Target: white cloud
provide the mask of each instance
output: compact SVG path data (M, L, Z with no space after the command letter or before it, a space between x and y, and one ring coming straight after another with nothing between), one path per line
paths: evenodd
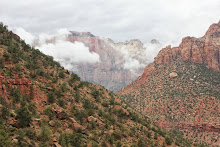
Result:
M72 43L68 41L62 40L58 40L54 43L43 44L40 46L35 48L39 48L45 54L53 56L55 60L59 62L66 68L70 70L74 69L76 67L75 65L79 63L94 63L99 62L99 55L93 52L90 52L88 47L86 47L83 43L79 42L76 42Z
M121 56L120 61L116 61L120 64L122 64L122 68L123 68L130 71L135 75L137 75L141 74L141 71L150 63L154 61L154 57L158 54L159 50L161 49L163 45L158 41L156 40L152 40L152 41L148 43L143 45L139 40L129 40L131 41L127 41L124 43L118 43L112 46L117 52L118 50L122 57Z
M26 43L31 44L32 44L35 38L36 37L22 28L20 27L17 28L15 28L15 33L19 35L21 38L21 39L25 40Z
M76 64L83 63L92 63L90 64L96 63L100 61L98 53L90 52L88 47L87 47L82 43L77 41L73 43L66 40L66 38L69 33L70 32L66 29L58 29L56 33L52 34L50 34L42 33L38 35L34 35L19 27L20 28L14 28L16 34L17 34L24 40L29 44L33 46L33 45L37 45L36 48L37 48L44 53L48 55L53 56L55 60L61 63L61 65L70 70L77 70L77 68Z
M145 65L149 65L148 64L153 62L154 60L154 56L155 58L163 46L165 46L165 45L161 43L155 44L148 42L150 43L145 44L144 46L145 50L144 51L140 56L141 59L144 60Z
M128 58L127 60L126 58L124 65L124 69L129 69L130 71L134 71L140 69L138 68L143 68L147 65L145 65L141 63L136 59L132 58Z
M55 0L40 0L36 1L30 0L19 0L19 4L16 0L0 0L1 9L0 10L0 20L9 26L13 27L20 26L35 34L39 34L40 32L44 32L48 33L53 32L59 28L66 28L70 30L82 32L88 31L99 36L104 36L112 39L115 41L123 41L133 39L139 39L144 42L147 42L155 38L163 42L170 42L173 44L179 44L182 38L188 35L198 37L202 36L211 24L219 21L220 11L220 4L219 0L186 0L182 1L178 0L132 0L113 0L109 1L99 0L82 0L78 1L74 0L65 0L61 1Z

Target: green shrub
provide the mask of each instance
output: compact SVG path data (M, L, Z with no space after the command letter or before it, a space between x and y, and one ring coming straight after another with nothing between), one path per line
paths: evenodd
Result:
M118 132L114 131L112 134L112 137L113 135L115 140L120 140L121 138L121 134Z
M49 106L45 108L43 112L45 113L43 114L45 114L50 118L48 119L52 120L55 114L55 113L50 106Z
M1 109L1 117L6 120L7 119L9 115L9 111L7 107L3 106Z
M61 107L65 107L65 103L66 104L64 100L60 98L59 98L57 102L57 104Z
M18 121L20 127L23 128L29 126L32 121L30 112L28 110L25 106L21 106L18 110L17 113L16 118Z
M118 140L115 144L116 144L116 147L122 147L122 145L121 141Z
M9 136L8 133L7 133L2 125L0 125L0 147L12 146L11 145L11 141Z
M166 136L165 139L165 141L167 145L171 145L173 141L171 138Z
M63 70L59 72L59 77L61 78L65 78L65 75Z
M97 142L93 142L92 145L92 147L99 147L98 143Z
M47 102L52 104L53 103L55 102L55 94L53 92L49 92L47 96L48 98L47 97Z
M157 141L158 137L157 133L156 132L154 135L154 139L156 139Z
M93 90L91 94L96 100L99 96L99 91L95 90Z
M43 77L44 75L45 77L45 73L43 69L37 69L36 74Z
M147 137L150 138L151 138L151 134L152 136L151 132L147 132Z
M16 66L13 68L15 68L15 72L16 70L17 72L21 70L21 64L18 63L14 65Z
M29 97L32 101L34 98L34 90L32 85L31 84L29 93Z
M10 91L10 95L13 99L13 102L16 103L20 102L21 97L22 97L21 93L19 89L15 87L16 88L11 88Z
M70 135L69 138L70 145L74 147L80 147L82 144L82 134L80 133L74 133Z
M69 85L72 86L72 83L76 81L80 81L80 77L76 74L75 73L71 73L71 76L69 80L68 81Z
M0 69L3 69L5 67L3 58L0 58Z
M80 95L78 91L77 91L74 96L75 99L77 103L78 103L80 99Z
M93 102L88 99L85 99L83 103L83 107L86 109L94 109L94 105Z
M29 138L33 140L36 136L36 132L32 129L30 128L28 128L23 131L25 131L25 135Z
M141 137L138 141L138 147L145 147L145 144L142 138Z
M101 104L105 107L108 107L108 103L109 102L105 101Z
M7 62L10 57L10 55L6 52L4 52L3 57L5 58L5 62L6 60Z
M68 147L69 145L69 135L65 133L61 133L61 135L59 137L59 144L64 147Z
M51 134L52 134L50 129L48 129L50 128L46 126L42 126L40 134L38 136L38 140L43 141L41 142L46 142L50 140L51 138Z

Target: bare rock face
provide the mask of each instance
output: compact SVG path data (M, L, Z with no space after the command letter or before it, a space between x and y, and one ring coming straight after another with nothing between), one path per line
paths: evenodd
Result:
M206 67L219 72L220 70L220 21L216 24L212 24L204 36L200 38L190 37L186 37L182 39L182 41L178 47L173 47L172 49L170 45L162 49L154 59L154 62L145 67L144 71L140 78L139 79L142 83L146 81L146 79L150 76L152 76L157 73L157 68L156 68L158 64L167 64L174 60L175 59L179 58L185 61L190 61L203 64L207 66ZM129 86L126 87L130 87L130 84Z
M77 123L73 123L73 127L75 131L78 131L80 129L84 130L87 129L83 126Z
M184 123L179 123L175 126L181 129L185 129L192 130L196 129L198 130L212 132L220 132L220 126L219 124L215 125L207 123L186 123L182 122Z
M132 40L124 42L116 43L109 39L98 37L87 32L88 33L70 32L73 33L68 36L68 40L71 42L77 41L82 43L89 48L90 52L94 52L98 54L100 58L100 62L93 64L80 64L82 63L77 64L77 70L72 71L76 73L81 77L82 81L83 80L92 82L96 84L99 84L112 91L117 91L125 86L129 84L139 76L143 72L146 65L146 61L142 57L145 50L144 46L140 40ZM129 65L134 62L137 62L137 66L131 67ZM154 40L154 44L158 44L158 41Z
M139 40L135 39L128 41L116 43L110 39L96 36L88 32L82 32L70 31L70 34L62 36L53 36L52 38L45 40L45 44L51 43L55 44L59 41L68 41L74 43L82 43L88 49L91 54L96 54L99 60L93 62L89 62L90 60L85 62L81 62L71 61L72 56L68 57L60 56L57 58L62 58L60 62L65 67L70 71L76 73L83 81L87 81L104 86L107 89L115 92L129 84L142 74L146 65L153 61L154 56L157 54L160 48L161 44L155 39L145 45ZM39 39L35 41L34 46L40 47L42 44ZM73 54L70 49L67 54Z
M219 23L211 25L208 30L204 36L200 38L188 37L183 38L181 44L177 47L171 48L171 46L168 46L160 51L157 57L155 57L155 63L158 64L166 64L173 60L175 58L180 58L184 60L185 61L191 61L193 62L205 64L207 67L212 69L216 71L220 71L220 55L219 57L220 51L220 21Z

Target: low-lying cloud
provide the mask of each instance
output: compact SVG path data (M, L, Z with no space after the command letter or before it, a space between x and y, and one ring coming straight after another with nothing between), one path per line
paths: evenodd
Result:
M28 44L32 45L34 41L36 38L34 35L28 32L22 28L20 27L16 28L14 29L16 30L14 30L16 34L17 34Z
M59 40L54 43L50 43L41 45L42 46L36 47L38 48L44 53L52 56L66 68L70 70L76 70L74 65L76 64L83 63L94 63L99 62L99 56L97 53L91 52L90 52L88 47L86 47L83 43L79 42L70 43L69 41Z
M154 61L154 57L156 57L159 51L160 51L164 44L163 44L158 41L154 39L154 41L144 44L142 44L139 40L135 40L127 41L126 43L117 45L117 43L115 49L121 53L122 58L123 62L118 62L123 65L122 66L123 69L131 71L136 76L141 74L143 70L148 64L153 62Z
M66 29L60 29L54 34L48 34L42 33L38 35L35 35L30 33L19 27L20 28L15 28L15 33L19 35L25 42L33 46L41 51L46 54L54 57L54 59L67 69L72 70L77 70L77 64L82 63L92 63L90 64L96 63L100 61L100 58L98 54L94 52L90 52L89 48L84 45L83 43L75 41L74 43L67 41L67 36L70 32Z

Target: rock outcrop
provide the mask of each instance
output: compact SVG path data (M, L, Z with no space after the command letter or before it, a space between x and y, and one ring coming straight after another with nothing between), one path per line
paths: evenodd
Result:
M197 124L190 123L186 123L182 122L184 123L179 123L175 126L178 128L182 130L186 129L191 130L198 130L202 131L215 132L220 132L220 124L216 125L214 125L207 123L195 123Z
M172 79L178 77L178 74L174 72L173 72L169 74L169 77Z
M204 36L200 38L190 37L186 37L182 39L182 41L178 47L173 47L172 49L170 45L162 49L154 59L154 62L145 67L144 71L140 78L139 79L142 83L146 81L146 79L150 76L152 76L157 73L157 65L160 64L167 64L174 60L178 58L183 60L185 61L189 61L199 63L206 65L206 67L219 72L220 70L220 21L216 24L214 24L210 26L208 30Z
M199 38L191 37L187 37L183 38L181 44L177 47L171 48L171 46L168 46L160 51L157 57L156 56L154 62L157 64L166 64L173 60L175 58L180 58L184 60L185 61L191 61L193 62L205 64L207 67L212 69L216 71L220 71L220 40L220 21L219 23L211 25L206 33L203 37Z

